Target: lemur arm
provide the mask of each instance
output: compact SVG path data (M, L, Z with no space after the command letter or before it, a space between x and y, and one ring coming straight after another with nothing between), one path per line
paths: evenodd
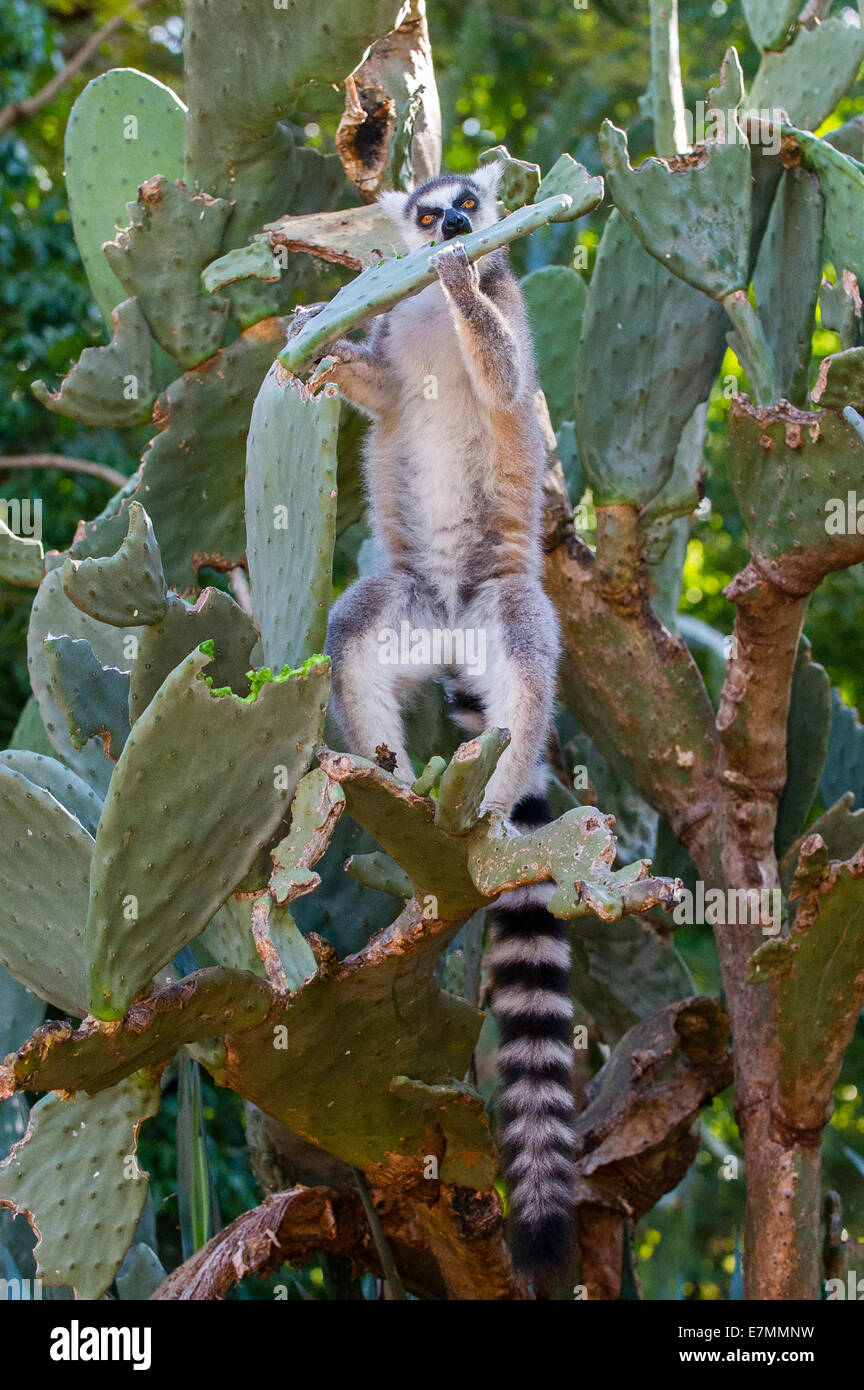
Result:
M455 311L455 320L465 363L476 389L495 406L515 401L522 393L525 382L524 354L518 337L501 308L481 288L479 270L469 260L461 244L456 241L432 258L440 281Z
M394 396L392 371L386 350L386 325L378 320L364 342L356 343L343 338L334 343L327 356L336 360L323 371L315 373L315 386L327 381L334 381L342 395L365 413L377 418L384 414L387 408L392 408Z

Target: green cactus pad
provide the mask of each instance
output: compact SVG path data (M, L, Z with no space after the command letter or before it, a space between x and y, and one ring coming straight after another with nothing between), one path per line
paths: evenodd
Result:
M78 752L94 737L101 738L105 754L114 763L118 759L129 733L129 673L100 665L86 639L63 637L45 639L44 649L53 694L64 717L74 747Z
M47 1286L71 1285L79 1299L99 1299L111 1283L133 1238L147 1195L147 1177L135 1160L140 1123L159 1109L160 1091L157 1080L145 1074L130 1078L96 1097L81 1095L74 1100L51 1094L31 1109L29 1129L0 1170L0 1205L25 1214L39 1240L35 1250L38 1277Z
M747 287L750 232L750 153L746 143L728 142L707 144L691 155L667 162L650 158L634 169L629 164L626 135L607 119L601 128L599 142L614 202L652 256L689 284L718 300Z
M267 282L277 281L281 273L280 268L266 242L262 239L231 251L206 265L201 272L200 279L205 291L212 294L217 290L251 276Z
M305 253L360 271L403 252L401 236L393 221L378 202L358 207L282 217L265 226L266 244L277 254L281 249L296 253ZM243 252L234 252L221 259L226 262Z
M864 347L853 347L844 351L830 355L822 360L818 376L811 393L813 402L823 409L841 413L849 405L859 411L864 405Z
M130 671L141 634L141 628L122 629L99 622L75 607L64 593L60 569L55 569L46 575L34 599L28 632L28 675L46 731L58 756L101 794L105 791L112 772L112 765L98 742L89 742L80 750L75 748L54 689L43 640L50 635L86 639L101 666Z
M413 896L413 887L409 877L390 856L379 850L367 854L353 855L345 862L345 871L359 883L398 898L406 900Z
M836 148L846 155L860 162L864 157L864 115L857 114L841 125L826 132L824 138Z
M605 195L602 177L589 175L583 166L566 153L562 153L549 171L543 176L533 201L540 202L548 198L563 194L572 198L572 204L567 214L553 220L560 221L576 220L588 210L586 203L594 207L599 205Z
M90 785L69 768L51 756L27 750L11 748L0 752L0 764L16 771L47 792L71 815L76 818L90 835L94 837L102 807L102 801Z
M504 144L480 152L477 161L479 167L498 164L503 166L497 189L498 197L508 211L514 211L526 204L535 201L541 182L541 171L537 164L512 157Z
M126 299L112 312L112 341L106 346L86 348L61 384L59 391L52 391L40 380L33 381L31 388L37 399L50 410L68 416L88 425L126 427L146 422L150 419L156 393L151 370L151 341L147 322L135 299Z
M650 256L617 210L613 210L604 229L586 303L575 382L575 425L580 461L599 505L629 502L643 508L671 477L682 431L698 405L708 397L725 352L726 314ZM655 331L658 321L664 324L664 333Z
M824 279L820 287L819 300L819 315L822 327L827 330L839 334L841 350L853 349L857 341L858 312L854 296L841 279L834 285Z
M341 289L319 313L304 316L297 331L279 355L279 359L288 370L295 373L315 357L320 357L331 342L367 320L386 311L401 299L436 281L437 275L431 260L441 247L430 246L421 248L401 258L386 261L367 270ZM574 203L569 194L562 194L539 203L521 208L501 221L460 238L470 261L533 231L549 222L586 214L600 200L583 186L584 200L578 204L579 211L574 213Z
M824 668L812 660L809 641L802 637L792 681L790 704L787 722L786 757L786 780L778 806L775 846L779 858L802 829L820 788L820 780L825 766L831 720L830 680Z
M334 207L346 185L340 159L300 145L289 124L302 109L308 119L320 109L334 110L335 87L360 63L369 44L397 24L402 12L398 0L338 0L320 11L299 10L295 0L277 6L269 0L242 0L232 12L232 42L225 44L225 13L207 0L186 0L184 45L186 93L189 104L186 153L186 184L232 200L235 206L222 246L223 253L244 245L267 224L288 210L300 214ZM286 306L295 276L288 272L278 284L266 285L250 277L226 287L233 319L243 328Z
M139 1241L132 1246L117 1273L115 1281L118 1299L122 1302L128 1301L137 1302L149 1299L166 1277L167 1273L155 1252L146 1243Z
M475 1089L466 1083L454 1080L444 1083L428 1084L397 1075L390 1083L390 1093L419 1108L431 1129L441 1118L447 1125L450 1141L437 1173L441 1182L462 1185L468 1177L470 1185L490 1185L494 1180L494 1166L489 1163L488 1172L481 1177L473 1163L466 1168L464 1154L488 1152L488 1123L485 1116L483 1099Z
M319 756L324 771L343 788L349 813L409 875L421 904L429 896L435 901L434 915L448 922L466 918L487 902L467 873L468 838L449 835L435 825L435 803L428 797L416 795L374 764L363 759L325 752Z
M294 993L316 974L318 967L313 951L299 930L289 909L275 904L268 892L254 902L251 914L251 929L257 952L264 965L267 980L276 994L283 997Z
M216 687L229 686L240 694L246 690L252 651L258 635L249 617L229 595L221 590L209 588L203 591L193 607L171 593L164 619L143 629L131 675L130 696L130 716L133 724L141 714L171 671L196 647L208 640L214 642L213 677Z
M412 784L412 791L419 796L429 796L438 786L442 775L448 764L446 759L438 755L433 755L427 762L419 775Z
M196 938L192 947L193 953L202 965L213 963L230 969L248 971L263 978L265 974L264 964L258 954L251 929L251 916L252 904L250 900L231 895L214 916L203 933Z
M825 199L825 236L827 253L834 264L838 280L842 278L843 268L850 269L861 283L864 277L864 166L840 152L827 142L800 130L787 131L793 135L800 146L805 164L816 173Z
M566 918L592 911L605 920L614 920L628 912L640 912L656 904L671 905L675 881L648 877L647 861L641 860L614 872L615 840L604 817L592 807L578 807L534 835L508 836L502 821L486 817L466 833L450 834L435 823L435 802L415 794L371 762L325 751L319 755L324 771L344 788L348 811L411 878L419 902L431 902L433 914L444 920L464 918L505 891L554 878L558 887L549 909Z
M2 1074L6 1089L85 1091L91 1096L104 1092L142 1068L156 1068L170 1061L179 1048L198 1041L237 1032L260 1023L276 1003L268 984L246 971L219 967L196 971L136 1002L120 1022L93 1027L92 1019L75 1031L71 1025L46 1024L31 1035Z
M441 775L438 798L435 804L435 826L453 835L463 834L477 824L481 805L487 784L510 741L509 732L496 728L485 731L475 739L462 743Z
M231 13L231 42L226 42L225 11L205 0L189 0L185 12L184 54L189 115L187 123L187 179L209 192L236 199L240 208L254 196L260 204L267 194L250 182L256 165L263 167L275 141L275 123L300 111L316 111L319 91L343 80L358 65L371 42L397 25L402 7L398 0L338 0L325 9L301 12L294 0L275 6L267 0L241 0Z
M817 415L783 405L767 408L755 407L743 396L731 401L729 420L729 464L739 508L750 539L751 553L765 573L791 592L806 593L828 573L864 560L864 535L849 529L847 510L848 493L864 495L864 443L840 415L830 411Z
M793 42L781 52L765 52L745 103L747 109L774 113L783 109L793 125L815 131L833 111L840 99L853 82L864 55L861 28L838 17L824 20L811 29L801 28Z
M87 971L83 932L87 911L89 871L94 842L78 821L47 792L4 763L0 765L0 876L3 880L4 912L0 929L0 963L19 981L52 1004L78 1018L86 1013Z
M268 887L275 901L281 906L316 889L322 880L312 869L326 850L345 805L343 789L331 781L321 769L315 768L300 779L291 808L291 824L289 833L271 852L274 868Z
M104 559L66 560L61 571L64 592L79 609L102 623L122 627L138 624L158 623L166 613L168 601L160 554L149 518L139 502L131 502L128 512L128 533L117 553Z
M615 856L615 839L605 817L593 807L579 806L537 832L516 837L508 836L501 825L494 823L481 834L475 832L467 866L478 889L487 897L528 884L552 880L558 885L548 905L549 911L562 918L580 917L592 912L603 921L615 921L630 911L641 911L655 905L672 906L676 886L673 880L648 878L648 861L638 861L624 869L612 870Z
M848 792L852 793L858 806L864 806L864 734L857 711L846 703L836 688L831 695L829 732L824 767L818 788L827 807L831 806ZM824 835L829 844L833 858L851 858L864 839L851 850L839 854L826 831Z
M613 923L586 917L571 922L570 934L574 999L574 1021L578 1024L594 1020L608 1043L613 1046L631 1026L660 1009L696 992L687 967L673 946L663 941L655 930L637 917L629 916Z
M579 335L588 294L587 282L569 266L549 265L531 272L520 283L528 313L541 385L544 392L553 426L557 432L562 423L573 418L576 370L573 346Z
M119 548L126 530L129 500L142 501L152 521L168 583L182 592L194 584L198 568L206 563L224 571L242 563L244 557L243 494L246 438L254 395L285 336L284 321L270 318L256 325L199 367L177 378L158 399L156 410L161 429L144 454L139 484L114 512L82 526L70 552L74 559L109 554Z
M482 1017L472 1006L440 990L433 973L438 959L459 928L421 915L417 903L411 903L391 928L333 970L320 973L298 992L280 1015L271 1014L263 1024L230 1037L222 1080L296 1133L364 1171L377 1164L420 1175L429 1155L442 1155L463 1186L487 1188L494 1178L491 1144L482 1126L470 1148L465 1142L464 1100L456 1096L431 1117L413 1099L407 1101L390 1089L395 1075L431 1084L467 1073ZM450 1103L456 1108L451 1122Z
M41 541L34 537L18 536L0 519L0 578L12 584L38 588L44 574L44 553Z
M170 674L134 726L114 773L99 827L86 936L91 969L91 1012L102 1018L118 1018L159 967L199 933L238 884L277 829L321 732L329 684L329 663L317 661L275 679L259 672L247 698L212 690L201 676L211 656L196 650ZM193 835L183 835L184 817L195 827Z
M779 985L780 1096L782 1109L816 1131L827 1122L833 1107L833 1092L847 1046L851 1041L864 1000L864 901L860 881L864 873L864 857L860 850L850 862L832 863L827 873L799 901L794 925L787 939L793 957L790 970L781 977ZM802 849L817 847L821 842L811 832Z
M37 995L21 984L4 968L0 966L0 1059L22 1044L42 1022L45 1016L46 1004ZM5 1158L8 1152L4 1147L7 1133L2 1118L0 1120L0 1159ZM4 1116L0 1107L0 1117Z
M783 398L802 408L806 407L813 324L822 272L823 201L817 181L804 169L793 167L786 171L774 201L767 228L762 240L753 280L753 285L760 316L773 357Z
M136 197L139 185L158 172L170 179L182 178L186 107L162 82L130 68L106 72L91 81L73 104L65 132L65 177L75 237L91 287L106 326L111 327L113 309L124 297L123 291L101 249L128 220L125 204Z
M127 205L132 223L102 248L111 268L129 295L135 296L156 341L186 369L195 367L215 353L224 335L228 301L203 290L200 273L218 254L224 228L231 213L231 204L222 199L214 199L203 193L192 194L184 185L158 174L141 184L137 202Z
M761 49L779 50L783 48L800 9L800 0L743 0L743 6L749 29L754 40Z
M53 757L55 751L46 733L35 697L31 694L26 701L11 736L9 744L9 749L33 751Z
M322 648L326 635L332 584L332 559L335 540L337 487L337 444L340 404L336 393L310 397L297 378L289 377L277 362L267 373L253 407L247 443L245 491L246 547L253 616L260 632L263 661L275 669L287 662L299 662Z
M864 844L864 810L852 811L854 796L849 791L808 826L806 832L798 837L786 851L780 864L780 878L783 891L788 900L799 865L799 854L806 839L817 835L825 844L830 860L842 861L852 859ZM791 917L794 913L796 903L789 903Z

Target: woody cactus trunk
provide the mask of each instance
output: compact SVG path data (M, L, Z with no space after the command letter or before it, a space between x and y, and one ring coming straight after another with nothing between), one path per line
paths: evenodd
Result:
M683 1178L699 1147L699 1113L733 1077L746 1168L745 1297L776 1300L819 1297L820 1143L839 1069L864 998L864 830L844 779L861 736L801 638L808 596L829 572L864 560L858 528L825 524L836 502L864 484L864 370L859 287L864 271L864 138L860 121L817 137L864 57L860 23L762 0L744 6L764 59L748 94L734 48L727 53L704 138L688 129L678 69L676 4L651 3L655 159L630 167L625 134L607 122L600 134L610 208L590 284L570 265L546 265L524 279L543 388L536 401L548 441L547 582L564 630L553 824L516 841L478 808L507 736L498 729L460 746L431 699L413 731L414 788L327 740L328 663L322 655L336 552L350 578L366 561L345 537L362 522L357 420L328 388L316 395L303 381L332 341L433 280L428 250L399 257L373 198L383 186L411 187L440 168L440 119L423 0L328 0L318 5L185 0L186 107L168 88L129 68L98 76L74 104L65 144L74 231L109 338L84 354L57 389L33 384L44 405L86 423L154 427L137 473L61 554L1 530L0 572L36 589L27 648L33 698L0 765L0 1143L0 1204L32 1222L40 1279L96 1299L122 1270L157 1269L139 1231L147 1180L133 1159L140 1125L158 1109L165 1067L190 1058L247 1101L248 1141L269 1197L172 1271L154 1297L221 1297L243 1273L336 1252L416 1297L530 1298L509 1262L489 1119L494 1026L481 1009L485 910L505 888L554 879L553 912L571 925L576 1032L579 1289L590 1298L618 1298L629 1272L631 1226ZM729 408L730 467L752 558L726 591L738 616L716 709L676 618L688 518L697 505L706 407L729 345L750 384ZM598 208L605 187L566 154L544 172L497 147L484 157L504 161L502 221L464 241L470 257ZM756 915L713 914L725 1002L698 996L672 938L680 874L695 873L706 901L757 900ZM843 344L807 389L816 301ZM303 123L343 109L331 154L304 143ZM572 508L589 488L596 513L596 549L578 532ZM230 576L232 588L202 587L205 568ZM809 823L819 787L830 809Z

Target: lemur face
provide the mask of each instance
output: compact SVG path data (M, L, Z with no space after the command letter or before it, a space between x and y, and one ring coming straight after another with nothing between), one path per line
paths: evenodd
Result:
M469 176L442 176L429 180L411 193L387 192L380 196L379 201L398 226L405 244L410 251L432 243L440 243L490 225L498 220L496 188L500 174L500 165L492 164L481 168Z

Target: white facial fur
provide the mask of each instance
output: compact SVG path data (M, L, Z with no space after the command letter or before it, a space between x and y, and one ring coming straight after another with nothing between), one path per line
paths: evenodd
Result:
M468 182L477 188L477 207L464 210L473 230L489 226L498 221L496 190L504 166L496 161L464 176L454 176L445 183L430 189L427 197L421 197L419 201L445 212L466 188ZM409 207L411 195L396 191L387 191L379 195L378 202L397 226L407 249L411 251L432 243L446 244L441 232L441 215L426 227L418 225L416 215L416 201Z

